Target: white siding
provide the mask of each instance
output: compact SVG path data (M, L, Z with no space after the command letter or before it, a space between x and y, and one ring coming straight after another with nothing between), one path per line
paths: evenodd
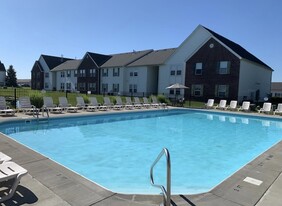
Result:
M65 77L61 77L61 71L52 72L53 78L56 79L56 84L54 84L54 88L55 86L57 91L61 90L61 83L64 83L65 87L64 90L68 89L67 88L66 82L67 83L71 83L71 91L76 91L75 86L76 83L77 85L77 77L74 77L74 70L71 70L71 77L66 77L66 70L64 71L65 73Z
M272 71L263 67L263 66L253 63L247 60L241 60L240 65L240 75L239 84L238 101L242 101L244 97L248 99L255 100L255 94L257 90L260 90L260 97L259 101L263 101L264 97L267 97L271 92L271 85Z
M124 77L124 69L123 67L119 67L120 68L119 72L119 76L113 76L113 69L115 68L105 68L101 69L101 79L100 92L103 93L102 88L102 84L108 84L108 92L112 92L113 90L113 84L119 84L119 91L122 92L123 90L124 85L123 81ZM108 76L103 76L103 69L108 69ZM114 67L117 68L119 68L118 67Z
M135 85L137 85L137 91L138 95L140 93L147 92L147 67L145 66L141 66L139 67L127 67L124 71L124 86L123 91L125 92L129 92L129 86L130 84ZM130 72L131 73L137 72L138 76L130 76Z

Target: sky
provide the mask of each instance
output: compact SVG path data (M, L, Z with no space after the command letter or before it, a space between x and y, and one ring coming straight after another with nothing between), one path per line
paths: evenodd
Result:
M0 60L7 70L11 64L16 72L18 79L30 79L32 67L41 54L71 58L81 59L86 52L91 52L105 54L114 54L141 50L173 48L178 47L194 30L200 24L237 43L264 62L274 70L272 77L272 82L282 82L282 0L276 0L181 0L23 0L0 0Z

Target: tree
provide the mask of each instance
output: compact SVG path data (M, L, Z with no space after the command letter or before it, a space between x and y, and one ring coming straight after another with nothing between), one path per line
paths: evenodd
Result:
M10 65L8 70L7 71L6 82L6 86L11 86L9 87L13 86L11 87L16 87L18 86L17 81L16 72L13 67L14 66Z

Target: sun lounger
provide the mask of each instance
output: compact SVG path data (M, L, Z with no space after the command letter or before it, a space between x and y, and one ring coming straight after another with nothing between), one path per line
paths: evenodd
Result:
M80 97L76 97L77 105L76 105L77 107L82 109L88 111L92 112L97 110L97 107L95 106L90 105L86 105L84 100L83 97L79 96Z
M207 103L205 105L206 108L209 109L213 108L214 104L214 99L208 99Z
M139 97L134 97L134 100L133 104L135 108L140 109L143 107L143 106L140 101Z
M249 101L245 101L241 104L243 105L239 108L238 107L238 111L245 111L245 112L250 110L250 102Z
M126 109L134 109L134 106L131 100L131 97L126 97L126 101L125 106Z
M143 97L143 106L146 108L150 108L151 107L151 103L150 105L149 101L147 97Z
M24 112L26 114L30 114L34 115L39 113L40 110L33 105L31 104L30 97L24 96L23 97L19 97L19 110Z
M106 111L107 110L107 106L104 106L99 103L98 102L96 97L89 97L90 105L93 107L95 107L99 110Z
M106 106L108 110L109 109L112 109L114 105L111 101L109 97L105 97L103 98L104 102L103 106Z
M3 193L6 195L1 196L0 199L0 203L5 201L11 198L14 194L19 183L21 178L26 174L27 174L27 170L23 168L17 164L13 162L5 162L1 164L0 165L0 183L3 183L3 186L7 187L7 193ZM12 184L10 185L6 185L4 184L8 182L6 181L12 181Z
M0 115L8 116L9 115L15 115L15 110L11 109L6 105L6 101L5 97L1 96L0 97Z
M274 111L274 115L277 114L282 114L282 103L279 103L276 110Z
M113 107L113 109L119 110L123 109L124 105L123 107L123 103L121 97L117 96L118 97L114 97L116 98L116 102Z
M154 107L160 107L158 106L162 107L166 107L167 106L166 103L162 103L158 101L156 96L152 96L151 99L152 97L152 101L151 105Z
M1 163L6 162L12 160L12 158L1 152L0 153L0 164L3 164Z
M53 103L53 98L51 97L44 96L43 99L44 104L43 106L43 110L47 109L49 112L54 113L62 113L63 108L62 110L62 108L57 106L57 105Z
M227 109L226 102L228 101L224 100L220 100L220 101L219 105L218 105L213 108L217 109L221 109L226 110Z
M227 108L227 109L232 110L237 110L237 101L236 100L232 100L231 102L230 100L230 104Z
M264 112L265 113L270 113L272 108L272 103L264 103L263 106L264 107L259 110L258 109L258 113Z
M77 112L78 108L79 107L75 107L68 103L68 101L66 97L59 97L59 106L63 108L63 110L67 111L68 112L74 113Z

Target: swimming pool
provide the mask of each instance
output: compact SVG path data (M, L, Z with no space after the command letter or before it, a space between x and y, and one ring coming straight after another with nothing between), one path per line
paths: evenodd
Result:
M0 125L0 131L8 135L19 142L46 156L110 190L121 193L158 194L159 190L150 186L149 173L150 167L153 162L163 147L167 147L170 151L172 164L172 193L177 194L206 192L218 184L260 154L282 139L282 121L278 119L270 119L266 118L189 110L170 110L166 111L121 113L83 117L50 119L47 123L25 122L5 123ZM165 184L165 161L163 158L155 169L155 183Z

